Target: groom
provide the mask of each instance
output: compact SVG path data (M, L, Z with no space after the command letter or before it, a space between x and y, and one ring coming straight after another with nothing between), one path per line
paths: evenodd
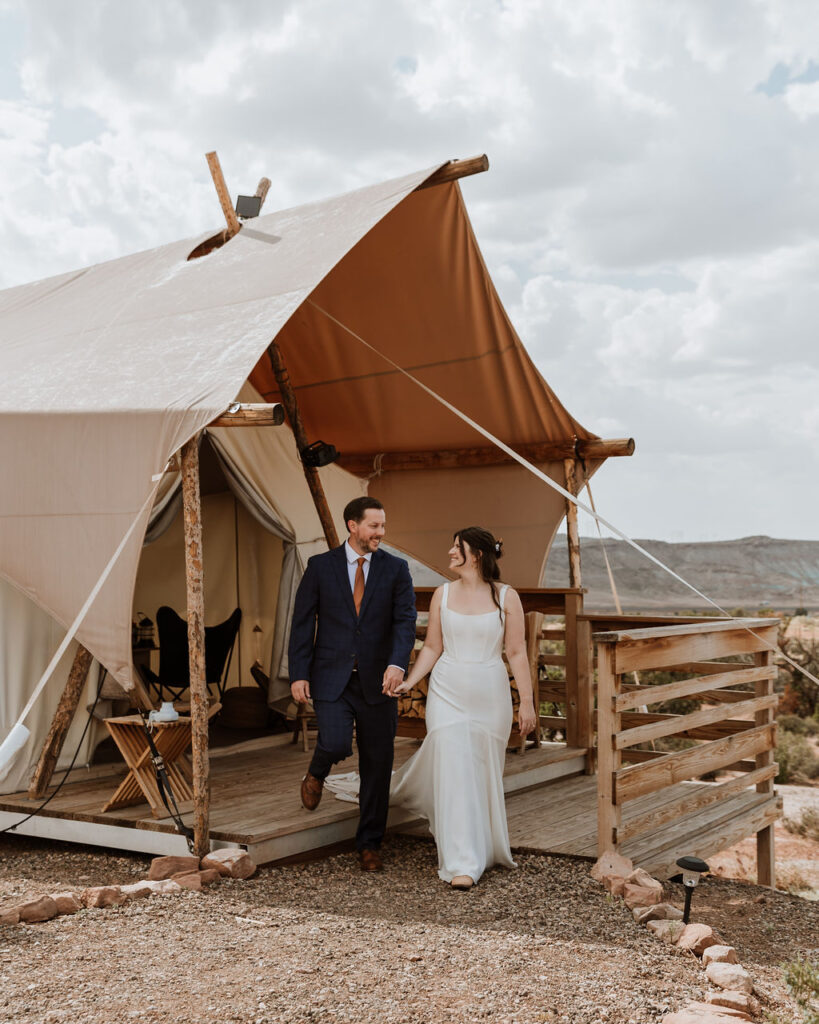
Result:
M354 725L359 755L360 791L360 820L355 840L362 870L379 871L382 867L379 849L386 827L397 718L396 688L403 680L415 638L416 613L413 587L407 562L378 548L385 532L385 512L379 500L363 496L348 503L343 514L350 538L341 546L310 558L296 594L289 645L289 671L293 698L301 704L312 698L318 724L318 738L314 755L301 786L301 801L309 811L318 807L325 779L334 764L351 755Z

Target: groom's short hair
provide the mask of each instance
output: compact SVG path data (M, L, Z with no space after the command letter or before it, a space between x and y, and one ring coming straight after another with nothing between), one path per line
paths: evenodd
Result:
M351 519L357 522L361 522L364 517L367 510L372 509L383 510L383 505L379 500L373 497L364 496L354 499L347 504L343 512L345 527Z

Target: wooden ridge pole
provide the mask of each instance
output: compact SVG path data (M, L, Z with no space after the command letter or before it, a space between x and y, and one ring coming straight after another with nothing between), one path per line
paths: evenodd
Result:
M181 458L186 577L192 740L192 758L194 801L194 853L201 858L210 852L209 829L209 809L210 787L208 741L208 695L205 672L205 647L202 532L199 466L198 433L181 448Z
M29 786L28 794L31 799L41 798L45 794L57 764L67 734L75 715L87 679L92 660L92 654L81 644L77 649L67 682L61 697Z
M207 425L211 427L231 427L250 426L254 427L269 426L280 426L284 421L284 409L281 404L253 403L234 403L227 411Z
M227 237L229 238L236 234L241 229L241 225L233 207L224 178L217 153L213 151L206 154L206 158L208 165L227 224Z
M417 187L416 191L432 187L459 179L463 177L487 171L489 167L489 160L485 153L476 157L459 160L451 160L428 178Z
M268 353L275 378L279 387L281 398L300 453L309 444L292 384L280 350L276 342L272 341L268 348ZM337 547L340 543L319 475L317 468L305 465L302 461L304 474L329 548Z
M339 465L356 475L365 476L373 473L377 465L381 472L444 469L510 464L516 464L514 459L500 448L486 445L481 447L395 452L346 452L340 456ZM630 456L634 451L634 439L583 441L568 440L517 445L517 453L532 463L574 459L602 459L621 456Z

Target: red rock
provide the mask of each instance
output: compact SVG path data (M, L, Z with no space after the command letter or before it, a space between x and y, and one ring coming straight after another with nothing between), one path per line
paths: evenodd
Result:
M742 1011L752 1015L752 1000L750 996L742 992L720 991L707 993L706 998L707 1003L726 1008Z
M181 887L193 891L201 891L202 885L199 870L190 872L181 872L175 875L171 880L177 883Z
M49 920L57 916L57 906L54 900L49 896L44 896L18 905L11 909L17 911L20 922L31 923L37 923Z
M181 887L174 881L170 879L164 879L162 880L145 880L121 887L122 892L130 899L142 898L155 894L164 895L178 893L182 891Z
M99 886L86 889L82 892L80 897L84 905L89 908L104 908L121 905L127 901L127 895L123 894L119 886Z
M703 965L706 966L712 962L719 962L736 964L738 961L736 950L731 946L715 944L707 948L703 953Z
M200 879L203 886L208 886L218 881L222 876L217 869L207 868L199 871Z
M624 886L623 895L624 900L629 909L633 909L638 906L649 907L658 903L658 893L656 888L652 887L651 888L626 882ZM662 899L662 891L660 888L659 899Z
M145 880L139 882L121 886L121 892L126 896L128 900L133 900L142 898L146 898L151 895L154 890L152 887L156 884Z
M199 870L199 859L194 856L161 856L152 859L148 876L148 880L162 880L171 878L177 874Z
M753 989L753 983L750 975L741 965L737 964L715 962L710 964L706 968L706 975L711 982L720 988L735 992L740 992L750 995Z
M625 878L634 870L632 861L613 851L609 851L600 856L590 871L592 877L599 882L603 882L605 878L613 876Z
M57 913L60 915L68 915L76 913L83 907L80 899L74 892L60 892L51 896L57 907Z
M15 925L19 923L20 918L17 908L11 908L0 912L0 925Z
M622 897L625 884L625 879L619 876L611 875L604 878L602 884L608 889L612 896Z
M226 848L213 851L201 860L202 869L216 869L221 875L239 879L245 879L251 877L256 872L256 865L246 851L238 848Z
M654 887L662 891L662 884L643 869L637 868L625 877L625 882L650 888Z
M700 957L708 946L716 945L718 941L711 927L705 925L692 923L685 926L677 942L678 948L690 950Z
M662 1020L662 1024L736 1024L736 1020L742 1020L731 1011L719 1007L693 1003L681 1010L667 1015Z
M657 920L672 920L681 921L683 916L683 912L669 903L660 903L647 907L638 906L633 909L633 915L637 924L646 924L650 921Z
M679 937L683 929L681 922L670 920L652 920L647 923L646 928L663 941L673 945Z
M752 1020L751 1015L745 1011L730 1007L714 1004L707 1002L695 1001L688 1005L685 1009L694 1010L707 1015L715 1013L723 1017L728 1017L734 1020Z

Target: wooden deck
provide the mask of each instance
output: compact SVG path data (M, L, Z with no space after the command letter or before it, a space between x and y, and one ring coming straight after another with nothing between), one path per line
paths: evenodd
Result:
M699 856L704 859L773 823L781 813L781 797L746 790L697 812L673 820L622 844L619 852L656 877L665 878L678 872L675 861L683 855ZM511 843L514 849L570 855L597 859L597 781L595 777L582 775L530 792L513 795L506 801ZM684 796L714 788L712 783L683 782L628 805L623 817L626 827L632 818L651 812L660 813L662 808Z
M316 812L306 812L299 802L299 783L310 757L284 737L269 737L212 752L211 836L214 846L243 845L260 864L296 856L351 840L357 825L357 807L326 794ZM582 774L585 751L547 743L541 750L507 754L504 778L511 843L518 850L596 858L597 777ZM125 773L105 766L77 772L43 812L20 827L20 834L157 854L188 851L169 819L153 819L146 804L104 813L100 810ZM748 790L660 826L623 844L621 852L659 878L675 873L674 861L684 853L706 858L772 823L780 813L779 801L773 795ZM710 783L684 782L628 803L623 814L626 829L631 818L655 812L661 820L663 808L687 794L708 790ZM24 792L0 797L0 829L13 823L39 803L30 801ZM391 812L390 827L406 834L428 835L427 826L398 809ZM399 739L396 743L396 767L404 762L418 746L413 740ZM350 771L356 764L352 759L342 767Z
M317 811L307 812L300 803L299 784L311 757L297 745L291 745L288 736L274 736L211 752L211 794L210 833L213 846L244 845L259 864L279 860L347 841L355 835L358 807L326 794ZM55 798L40 814L20 826L17 833L155 854L188 852L183 838L177 834L170 818L153 819L147 803L105 812L101 810L125 775L125 770L112 770L112 766L100 766L89 771L77 770ZM555 743L522 754L507 753L504 781L506 793L512 793L583 772L585 751ZM23 793L0 795L0 829L9 826L40 804ZM396 768L417 749L417 742L409 739L396 740ZM397 808L390 814L390 828L416 820ZM340 770L355 770L356 759L351 757ZM189 824L193 813L182 816Z

